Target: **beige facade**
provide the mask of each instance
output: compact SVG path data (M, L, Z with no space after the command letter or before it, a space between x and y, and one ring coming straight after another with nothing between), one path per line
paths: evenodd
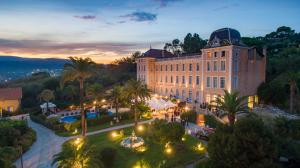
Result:
M22 95L22 88L0 88L0 111L3 110L10 112L14 112L19 109L21 101Z
M266 59L265 52L261 53L254 47L249 47L242 45L235 45L230 45L207 47L201 50L201 54L184 55L176 56L171 56L165 57L167 51L161 50L150 51L151 49L141 57L137 59L137 79L144 81L153 92L163 96L174 96L184 101L190 102L195 105L204 102L210 102L217 96L223 94L223 90L225 89L229 91L238 91L242 95L254 96L259 85L265 81L265 75Z

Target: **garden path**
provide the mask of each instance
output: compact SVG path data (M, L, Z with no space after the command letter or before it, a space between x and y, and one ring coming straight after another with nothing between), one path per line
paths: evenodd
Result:
M24 168L52 168L51 164L53 159L53 156L61 151L61 147L64 142L70 139L76 138L81 136L63 137L57 136L53 131L41 125L36 123L29 119L28 120L28 125L33 129L36 131L37 139L36 141L28 151L24 154L23 155L23 162ZM110 131L124 128L131 127L135 124L134 123L130 123L130 124L121 125L104 129L92 132L87 133L87 136L93 135L101 133ZM15 164L17 168L21 168L21 159L19 158L15 163ZM153 121L153 119L149 120L140 122L138 123L144 124Z

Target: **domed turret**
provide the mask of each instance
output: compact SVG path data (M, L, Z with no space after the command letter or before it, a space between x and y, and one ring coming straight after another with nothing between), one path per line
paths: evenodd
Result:
M206 47L207 48L217 47L231 45L237 45L244 46L244 45L241 41L241 37L239 32L237 30L230 28L221 28L223 29L219 29L213 32L210 37Z

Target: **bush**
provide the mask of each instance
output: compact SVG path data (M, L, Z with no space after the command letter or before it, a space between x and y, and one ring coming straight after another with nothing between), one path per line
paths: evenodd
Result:
M279 117L275 119L274 131L276 135L278 135L282 137L288 137L292 138L296 140L300 140L300 120L288 120L287 118L281 117Z
M196 123L197 118L197 114L196 111L190 111L182 113L181 112L180 118L186 120L186 118L189 122Z
M106 167L108 168L113 167L113 163L114 163L117 152L116 149L110 147L106 147L102 149L101 152L101 160L102 162L105 166Z
M147 134L148 138L152 139L152 140L157 142L160 143L174 142L175 143L181 142L181 138L182 138L185 132L184 128L181 124L177 123L167 123L166 121L162 120L155 120L147 129Z

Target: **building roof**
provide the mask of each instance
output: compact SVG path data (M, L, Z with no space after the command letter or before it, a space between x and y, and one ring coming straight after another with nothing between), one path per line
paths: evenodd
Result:
M0 88L0 100L18 100L22 98L22 88L18 87L19 88Z
M240 34L237 30L230 28L221 28L223 29L219 29L211 33L209 40L205 48L210 48L224 46L231 45L246 46L246 45L242 43L241 39L241 35Z
M157 49L150 49L144 53L140 58L142 57L146 57L159 58L166 58L175 57L175 55L174 55L170 52L165 50Z

